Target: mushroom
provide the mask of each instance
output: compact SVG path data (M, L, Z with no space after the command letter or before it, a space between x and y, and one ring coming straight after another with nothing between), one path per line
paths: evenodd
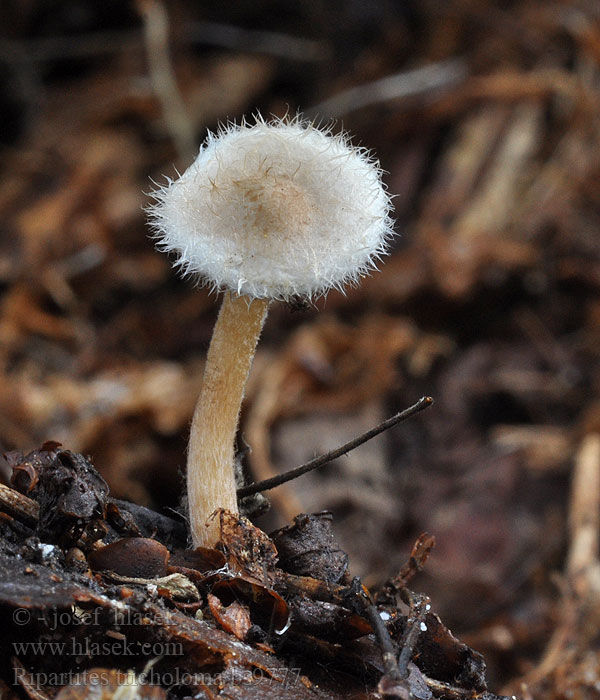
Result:
M237 513L236 485L234 475L234 446L242 400L256 346L271 300L313 299L357 281L374 268L387 249L392 230L390 198L382 184L378 164L365 149L353 147L345 135L334 135L300 119L264 121L259 115L253 124L230 125L208 136L193 164L177 179L153 192L155 202L149 209L152 230L159 249L172 254L182 273L225 294L208 352L202 388L192 420L187 463L187 485L190 526L194 546L213 546L219 539L218 523L211 516L219 507Z

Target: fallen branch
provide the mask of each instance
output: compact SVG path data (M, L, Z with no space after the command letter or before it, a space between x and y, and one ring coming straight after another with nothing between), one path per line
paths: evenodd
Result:
M39 517L39 504L35 501L3 484L0 484L0 512L5 512L28 524L32 524L36 523Z
M241 498L271 489L305 474L326 464L346 454L374 437L427 408L433 404L433 399L429 397L422 397L415 404L393 416L366 432L337 448L323 455L319 456L300 466L280 475L242 487L237 490L237 497Z
M186 164L196 156L197 148L194 126L187 112L187 108L178 86L169 50L169 19L165 5L159 0L139 0L138 8L144 22L144 35L149 71L153 90L161 105L166 126L174 142L180 159Z

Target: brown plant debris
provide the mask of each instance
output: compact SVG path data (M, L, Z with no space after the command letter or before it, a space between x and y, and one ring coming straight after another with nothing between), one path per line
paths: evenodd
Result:
M9 664L1 673L8 684L13 677L33 700L57 695L89 697L100 673L109 675L102 691L109 698L114 677L127 672L138 697L175 697L173 686L207 697L296 698L374 697L377 691L385 697L427 698L482 697L486 689L483 658L455 639L431 610L429 599L406 589L406 572L393 579L396 599L389 595L378 606L358 579L349 577L347 557L334 538L330 514L298 515L294 525L269 537L242 517L219 511L221 538L217 549L180 550L142 536L121 536L114 525L125 522L108 514L110 501L103 481L86 458L51 444L29 454L8 455L17 478L28 464L30 480L12 479L40 505L40 519L13 528L10 520L0 520L0 614L7 630L0 645ZM405 571L414 569L432 543L425 535L417 544ZM316 660L327 658L326 674ZM144 525L135 523L135 510L130 515L140 533ZM395 675L388 671L393 656ZM128 520L125 528L129 533L134 525ZM182 678L173 685L165 679ZM50 506L55 517L45 514Z

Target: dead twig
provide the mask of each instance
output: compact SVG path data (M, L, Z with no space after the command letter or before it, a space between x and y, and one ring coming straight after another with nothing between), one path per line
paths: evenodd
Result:
M465 61L461 59L453 59L402 72L362 85L341 92L311 108L307 113L310 117L319 116L330 118L340 117L370 105L414 96L452 87L464 81L468 73Z
M404 588L403 593L406 601L409 605L410 610L407 619L407 626L400 646L401 650L398 659L398 670L402 678L408 677L408 665L412 658L415 647L422 632L426 630L424 620L431 607L429 598L422 594L415 594Z
M397 651L386 627L375 604L371 604L366 609L366 615L372 627L382 652L382 657L385 675L394 680L399 680L404 677L400 672L397 659Z
M326 464L346 454L374 437L427 408L433 404L433 397L422 397L415 404L384 421L368 431L339 447L323 455L316 457L303 465L275 477L245 486L237 490L238 498L269 490L305 474Z
M399 592L406 588L410 580L418 573L422 570L436 542L435 537L427 533L422 533L417 539L414 545L408 560L402 567L396 576L385 583L377 595L376 599L378 603L396 605L396 597Z
M226 48L232 51L276 56L287 60L305 63L321 62L331 57L331 48L328 43L278 32L245 28L225 23L201 21L197 22L186 22L184 26L178 27L177 45L208 45ZM138 28L108 31L92 31L77 35L60 35L31 39L0 39L0 58L12 66L39 63L45 63L61 59L77 59L115 54L141 49L142 35Z
M464 689L424 676L427 686L431 691L436 693L436 697L441 697L447 700L469 700L473 698L473 691L470 689Z
M7 513L28 524L33 524L37 522L39 518L39 506L37 502L3 484L0 484L0 510Z
M570 543L567 557L566 580L562 598L560 619L538 665L521 680L527 687L534 688L538 686L550 676L567 673L577 666L577 658L589 650L590 638L596 636L596 628L593 621L598 609L598 597L600 574L599 552L600 528L600 434L590 434L584 438L576 456L569 516Z
M599 564L600 510L600 434L591 434L584 439L577 455L574 472L569 522L570 538L570 547L567 562L567 577L576 594L585 599L594 589L594 577L598 576Z
M187 164L195 157L197 148L194 126L187 113L187 109L178 86L169 51L169 22L166 8L160 0L138 0L139 11L144 21L144 35L149 69L153 90L161 105L166 126L175 144L180 159Z
M577 75L561 69L537 68L527 72L508 70L500 71L482 76L473 76L450 95L443 97L432 109L432 115L455 113L474 102L495 100L501 102L521 102L525 100L539 100L551 96L558 96L572 100L578 110L583 110L587 113L598 109L600 94L581 81Z
M272 31L264 30L248 29L222 23L212 22L197 22L190 24L188 31L190 40L194 43L210 44L229 48L236 51L266 54L305 63L318 62L326 60L331 57L331 48L324 42Z
M426 532L418 537L413 547L409 560L401 569L394 581L398 588L406 587L413 577L422 570L436 542L435 537Z

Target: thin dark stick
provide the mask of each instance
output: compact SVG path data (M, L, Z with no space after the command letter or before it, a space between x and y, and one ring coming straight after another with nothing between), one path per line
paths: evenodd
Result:
M396 650L393 642L376 606L372 605L367 607L366 612L381 649L385 672L392 680L399 680L404 676L401 676L396 657Z
M397 660L399 674L403 678L407 678L409 673L408 666L413 656L415 646L423 630L422 626L427 615L428 611L427 607L430 603L430 599L426 596L422 594L414 594L408 589L404 589L404 593L406 598L409 602L410 611L407 620L407 625L401 645L401 650Z
M434 400L428 396L422 398L413 405L408 408L389 418L373 428L343 445L296 468L277 476L239 488L237 492L238 498L269 490L298 477L346 454L374 437L432 405Z

